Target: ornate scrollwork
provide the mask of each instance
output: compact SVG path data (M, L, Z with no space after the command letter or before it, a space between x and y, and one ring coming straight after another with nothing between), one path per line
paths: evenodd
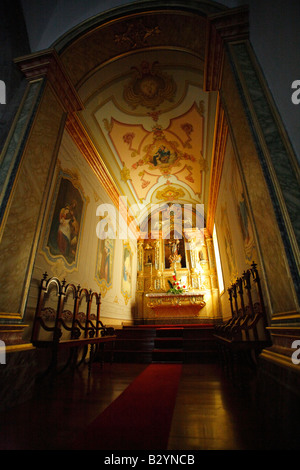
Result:
M127 30L119 34L115 34L115 38L114 39L116 44L127 44L130 49L135 49L138 47L143 47L148 44L148 39L153 36L157 35L161 33L160 28L157 26L151 27L147 27L141 20L135 24L133 23L127 24Z
M64 310L62 314L62 319L66 321L72 321L73 315L73 313L69 310Z
M71 338L74 339L78 339L80 337L81 333L80 329L78 327L74 327L71 334Z
M50 307L46 307L41 310L40 319L41 317L44 321L46 320L50 321L54 321L56 317L56 311L54 308Z
M53 341L55 342L59 342L60 339L62 335L62 330L59 328L55 328L53 334Z
M89 334L88 332L89 338L93 338L95 335L95 330L96 329L93 328L89 329Z
M133 66L134 75L131 81L124 89L124 98L134 110L139 105L154 109L155 107L159 105L165 100L172 100L176 91L176 85L172 77L162 72L161 71L158 62L154 62L151 66L148 62L143 62L139 68Z

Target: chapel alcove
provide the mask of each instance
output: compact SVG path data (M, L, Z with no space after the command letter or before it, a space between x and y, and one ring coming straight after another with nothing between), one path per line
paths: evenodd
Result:
M213 247L209 233L203 226L203 219L192 206L188 212L184 205L173 205L169 204L158 209L148 216L141 226L142 230L138 245L137 282L137 299L138 323L162 323L166 321L173 323L188 322L210 322L217 313L213 308L212 298L217 287Z

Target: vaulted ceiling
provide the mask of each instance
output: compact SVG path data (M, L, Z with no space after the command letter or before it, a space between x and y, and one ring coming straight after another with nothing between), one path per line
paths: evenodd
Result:
M180 52L169 51L158 54L154 52L138 53L115 62L98 71L81 86L80 93L84 100L84 109L81 114L81 119L93 140L109 171L123 193L133 202L149 203L180 200L187 203L199 203L205 201L206 178L209 168L207 147L209 143L209 95L202 91L203 75L200 62Z
M120 195L127 197L129 206L137 203L148 207L154 203L204 204L207 211L217 98L216 93L203 91L207 35L207 13L213 13L217 7L203 1L205 11L197 13L174 9L133 13L106 21L85 26L84 31L74 32L63 38L55 45L66 71L82 102L78 117L98 155L99 162L111 177Z

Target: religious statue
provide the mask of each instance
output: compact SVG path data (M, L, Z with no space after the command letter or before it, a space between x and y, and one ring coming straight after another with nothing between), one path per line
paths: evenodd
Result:
M172 240L174 241L170 241L169 244L171 248L171 253L172 253L169 257L170 264L176 266L176 263L180 263L181 261L181 256L178 252L178 250L179 240Z

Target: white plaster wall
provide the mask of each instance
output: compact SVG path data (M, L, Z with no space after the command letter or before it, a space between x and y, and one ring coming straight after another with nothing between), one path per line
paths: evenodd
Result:
M77 172L87 203L82 227L77 266L71 271L60 257L55 262L47 257L44 248L47 232L48 221L51 216L51 204L57 178L53 180L51 192L45 215L44 225L34 268L28 302L27 309L32 311L27 316L27 321L32 315L37 303L39 283L45 271L47 272L49 277L56 276L61 280L65 278L67 282L99 292L100 287L95 275L98 240L96 229L99 219L96 215L96 211L99 204L111 204L110 200L94 174L69 136L65 131L58 155L58 159L61 167L64 171ZM112 287L102 294L101 305L101 319L107 325L120 325L124 322L130 322L135 311L136 267L136 241L131 240L132 260L132 296L127 302L121 292L122 263L123 249L123 240L116 238L113 269L113 278Z

